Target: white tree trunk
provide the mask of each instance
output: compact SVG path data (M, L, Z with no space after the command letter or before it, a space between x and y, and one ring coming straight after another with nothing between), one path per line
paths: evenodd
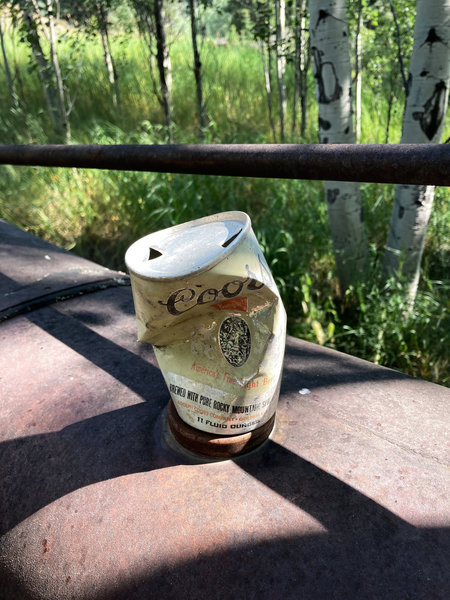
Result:
M358 5L357 30L355 40L355 121L356 143L360 143L361 139L361 126L362 104L362 26L363 22L362 17L362 0L359 0Z
M171 141L171 125L172 121L171 112L171 94L172 82L171 63L166 39L165 24L164 0L154 0L154 8L155 30L157 53L157 61L160 83L160 92L162 99L162 104L169 141Z
M64 143L70 143L70 126L68 110L66 104L66 95L59 63L57 51L57 40L54 22L54 11L55 7L53 0L47 0L46 4L48 24L48 39L50 47L50 57L54 73L58 98L60 106L60 112L62 119L62 124L64 132ZM57 1L55 4L57 7Z
M310 45L306 35L306 0L302 0L302 16L300 25L302 33L300 45L300 88L299 92L300 96L301 120L300 133L302 141L305 137L306 129L307 105L308 79L308 74L310 54Z
M262 61L266 94L268 108L269 120L271 128L273 139L276 143L276 136L275 125L273 117L272 90L271 80L270 73L270 53L271 51L269 45L267 43L268 60L266 60L266 43L261 39L259 43Z
M306 36L305 32L306 16L306 0L296 0L295 5L295 26L294 30L295 40L294 77L293 103L291 135L294 137L297 124L297 118L298 104L300 104L300 134L303 139L305 130L305 113L306 81L305 77L306 65Z
M5 72L11 103L11 108L16 109L20 106L19 105L18 98L15 92L13 78L11 72L7 55L4 41L3 26L3 15L0 14L0 43L2 52L3 60L3 65Z
M351 75L346 8L345 0L309 0L310 16L311 50L313 55L317 98L319 106L319 134L321 143L355 143L355 137L353 128ZM325 186L331 235L341 291L342 294L350 284L363 277L367 261L368 249L363 220L361 197L358 183L331 181L326 181Z
M118 109L119 112L122 116L122 107L118 75L114 59L112 53L109 35L109 31L107 6L98 0L96 3L97 19L98 27L102 42L105 64L109 81L113 94L112 93L114 107Z
M276 37L276 64L277 80L279 96L280 118L280 127L281 141L284 142L285 138L285 119L287 103L286 96L285 74L286 66L286 60L284 47L286 30L285 19L285 0L275 0Z
M409 90L404 113L401 143L438 143L441 139L448 99L450 79L450 0L418 0L413 47L410 67ZM434 197L434 186L397 185L385 256L384 268L387 275L397 275L400 271L405 280L410 303L414 301L418 284L425 237Z
M106 33L103 28L100 28L100 32L104 54L105 63L107 71L109 82L113 88L115 84L115 76L112 57L110 49L109 40ZM117 101L114 99L115 105L117 105Z
M196 88L197 111L199 120L200 132L201 137L203 138L207 123L205 103L203 97L202 64L197 42L198 29L197 25L196 4L195 0L188 0L191 29L191 37L193 52L193 66Z
M34 6L27 0L19 0L19 6L21 10L22 20L26 34L26 38L31 50L32 55L35 63L46 101L49 115L56 138L59 143L65 141L67 133L64 126L64 116L61 112L60 104L53 78L53 68L44 53L41 43L39 21L40 13L34 11Z

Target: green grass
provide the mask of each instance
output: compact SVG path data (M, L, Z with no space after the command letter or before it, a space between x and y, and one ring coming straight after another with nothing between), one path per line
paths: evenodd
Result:
M394 186L363 183L361 187L371 248L372 272L370 280L351 290L339 301L322 182L266 180L148 173L4 167L0 169L0 217L64 247L110 267L124 269L123 256L128 245L146 233L221 210L243 210L250 215L254 229L280 289L288 312L290 333L427 379L450 385L448 350L450 346L449 297L449 232L448 190L438 188L427 239L421 283L414 309L408 316L400 282L383 283L379 271L390 217ZM100 46L96 41L85 42L80 85L71 120L74 143L166 143L161 110L153 93L145 51L138 37L126 41L118 36L113 49L118 64L124 112L120 115L113 109ZM210 124L205 140L213 142L272 142L258 50L254 45L233 43L219 48L206 41L203 51L205 93ZM3 143L47 143L50 128L36 74L28 72L25 48L19 45L15 50L17 64L21 75L23 106L18 112L9 110L6 84L0 79L0 132ZM189 68L190 45L181 38L172 46L174 141L191 143L198 140L193 76ZM363 143L384 142L387 104L383 97L375 97L369 84L365 86L363 106ZM316 111L311 78L306 142L317 142ZM390 129L390 141L399 141L402 111L396 105ZM73 51L67 46L61 62L73 60ZM74 87L78 73L73 68L67 83Z

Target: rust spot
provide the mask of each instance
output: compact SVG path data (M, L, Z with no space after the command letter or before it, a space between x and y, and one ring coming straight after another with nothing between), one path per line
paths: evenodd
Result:
M81 550L81 557L79 563L82 568L85 564L85 562L87 553L87 549L86 547L82 547Z

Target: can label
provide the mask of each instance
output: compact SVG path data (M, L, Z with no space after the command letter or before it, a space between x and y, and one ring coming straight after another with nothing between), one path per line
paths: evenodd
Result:
M178 414L188 424L203 431L225 435L250 431L262 425L272 417L277 406L285 342L286 317L278 291L251 228L247 226L240 228L233 244L224 253L223 246L210 269L208 264L198 272L194 269L180 277L154 280L135 275L131 259L127 261L131 276L140 341L152 343L160 367ZM224 213L218 216L225 220L230 215L241 218L242 213ZM185 243L203 243L194 236L193 240L185 237Z

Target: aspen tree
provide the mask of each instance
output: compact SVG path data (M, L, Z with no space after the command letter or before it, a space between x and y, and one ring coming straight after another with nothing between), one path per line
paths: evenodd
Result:
M191 28L191 35L193 54L193 68L196 86L196 92L197 110L199 121L200 133L203 138L203 136L206 126L206 110L203 95L202 66L197 40L198 31L196 11L196 4L195 0L188 0L188 4Z
M149 59L148 63L153 89L163 112L169 140L171 141L172 107L171 103L172 73L170 56L166 36L166 20L164 0L130 0L136 16L139 32L145 40L147 44L149 55ZM158 82L155 74L154 60L156 63L156 69L158 73Z
M345 0L309 0L311 45L319 113L319 137L321 143L341 144L355 142L352 113L352 82ZM364 226L362 206L359 184L351 182L325 181L325 190L331 234L341 294L354 282L363 277L367 263L368 249Z
M3 28L3 15L0 11L0 44L2 53L3 63L3 68L5 72L11 104L11 108L15 109L19 108L19 104L17 95L14 88L14 83L5 46Z
M18 0L17 6L20 10L22 26L26 39L29 45L42 87L48 108L48 112L57 141L67 143L70 139L70 132L69 115L73 104L68 107L66 103L66 96L59 65L56 47L56 38L53 15L54 8L51 0L46 0L45 5L36 3L31 0ZM50 48L50 55L48 58L42 44L42 38L45 38ZM47 24L44 23L43 9L46 13Z
M40 13L41 26L46 33L50 49L50 59L53 69L54 80L56 85L57 97L59 104L59 111L61 119L61 123L64 134L64 142L69 144L70 138L70 126L69 115L71 111L66 102L66 94L57 51L57 37L55 27L55 23L54 14L59 4L57 0L46 0L47 22L47 29L43 23L44 19L42 13Z
M307 73L309 62L309 43L306 38L306 0L296 0L295 7L295 44L294 67L294 85L293 100L292 123L291 133L293 137L296 129L297 118L298 100L300 100L300 138L304 139L306 128L307 88Z
M357 29L355 39L355 133L356 143L361 143L361 126L362 104L362 26L363 22L362 15L363 14L362 7L362 0L358 0L357 13Z
M287 103L285 78L286 64L285 50L284 48L286 33L286 29L285 0L275 0L275 21L276 25L275 29L276 49L276 70L279 100L280 118L280 131L281 141L284 142L285 138L285 119Z
M109 3L102 0L95 0L94 8L97 19L98 28L101 37L105 63L106 68L110 85L113 92L113 100L114 106L118 109L119 113L122 113L122 106L120 93L119 80L115 61L112 53L109 32L109 28L108 15Z
M171 125L172 121L171 110L171 92L172 74L170 57L166 38L165 23L164 0L154 0L153 10L154 8L155 31L157 54L156 56L160 83L161 103L163 109L165 120L165 124L168 132L169 140L171 142Z
M440 143L448 100L450 77L450 0L418 0L408 88L403 123L401 143ZM434 193L434 186L397 185L385 255L384 266L386 275L401 275L405 280L410 306L414 301L419 281L420 267L427 227L432 208Z

